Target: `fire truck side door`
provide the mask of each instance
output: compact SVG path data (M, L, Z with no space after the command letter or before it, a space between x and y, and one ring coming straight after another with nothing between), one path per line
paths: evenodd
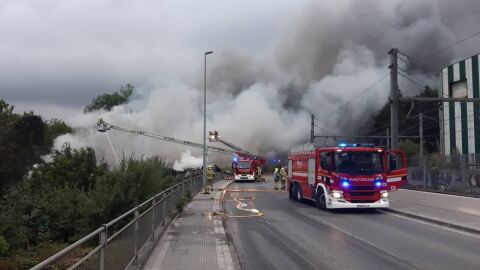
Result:
M387 185L389 190L396 190L407 183L407 174L406 157L405 152L396 150L386 151L386 155L387 181Z
M327 185L330 185L332 182L330 178L330 176L332 169L332 155L333 155L331 151L324 151L320 153L319 167L319 171L318 169L320 179Z

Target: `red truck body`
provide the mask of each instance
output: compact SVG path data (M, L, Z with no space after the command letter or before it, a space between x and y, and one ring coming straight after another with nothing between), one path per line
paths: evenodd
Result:
M387 151L380 148L354 145L344 147L318 148L307 151L298 151L289 153L288 172L288 181L287 188L290 198L296 200L308 199L314 201L318 207L326 209L337 208L389 208L388 193L407 183L406 157L404 151Z
M261 179L262 171L262 167L265 163L265 159L255 156L247 156L238 154L234 158L232 164L234 175L234 180L239 180L256 181Z

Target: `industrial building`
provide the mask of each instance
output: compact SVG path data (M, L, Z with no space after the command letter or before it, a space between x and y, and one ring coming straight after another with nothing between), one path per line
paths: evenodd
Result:
M443 102L443 106L440 112L440 130L443 153L447 155L462 154L480 154L480 103L476 102L468 102L463 101L459 102ZM479 68L479 55L474 56L443 68L440 74L439 83L439 93L440 97L449 98L479 98L479 81L480 77Z

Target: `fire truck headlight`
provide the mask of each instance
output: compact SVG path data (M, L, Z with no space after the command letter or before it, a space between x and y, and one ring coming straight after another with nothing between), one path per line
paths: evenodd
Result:
M382 198L388 198L388 192L382 192L381 194Z
M332 192L332 197L338 199L342 197L342 193L341 193L337 191L333 191L335 192Z

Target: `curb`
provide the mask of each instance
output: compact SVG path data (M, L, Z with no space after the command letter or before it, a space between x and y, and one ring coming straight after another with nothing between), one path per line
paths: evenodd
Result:
M239 270L241 269L237 251L233 241L233 239L228 229L226 219L222 219L222 224L229 246L230 254L232 258L233 264L233 266L235 270ZM220 207L223 211L224 210L224 206L223 202L224 198L225 195L228 190L228 187L232 184L236 182L234 180L225 186L222 193L220 197ZM227 180L229 179L224 179Z
M387 212L389 212L397 214L422 221L435 224L446 227L478 235L480 235L480 230L448 222L436 219L418 215L413 213L399 210L390 208L384 208L386 209L382 209L382 211Z
M402 187L401 189L413 191L425 192L430 193L440 194L449 195L460 196L458 197L474 198L478 199L480 198L480 194L474 194L458 192L448 191L444 191L432 189L427 188L427 189L420 188L414 187Z
M227 232L226 225L224 222L224 219L214 219L213 221L215 225L215 231L224 235L225 237L225 241L226 242L222 243L217 240L216 246L217 252L217 262L219 269L229 269L236 270L235 263L236 251L232 250ZM234 181L225 179L225 181L231 181L218 190L217 196L215 196L216 201L213 204L212 211L220 211L223 207L223 199L225 194L224 190L225 191Z

